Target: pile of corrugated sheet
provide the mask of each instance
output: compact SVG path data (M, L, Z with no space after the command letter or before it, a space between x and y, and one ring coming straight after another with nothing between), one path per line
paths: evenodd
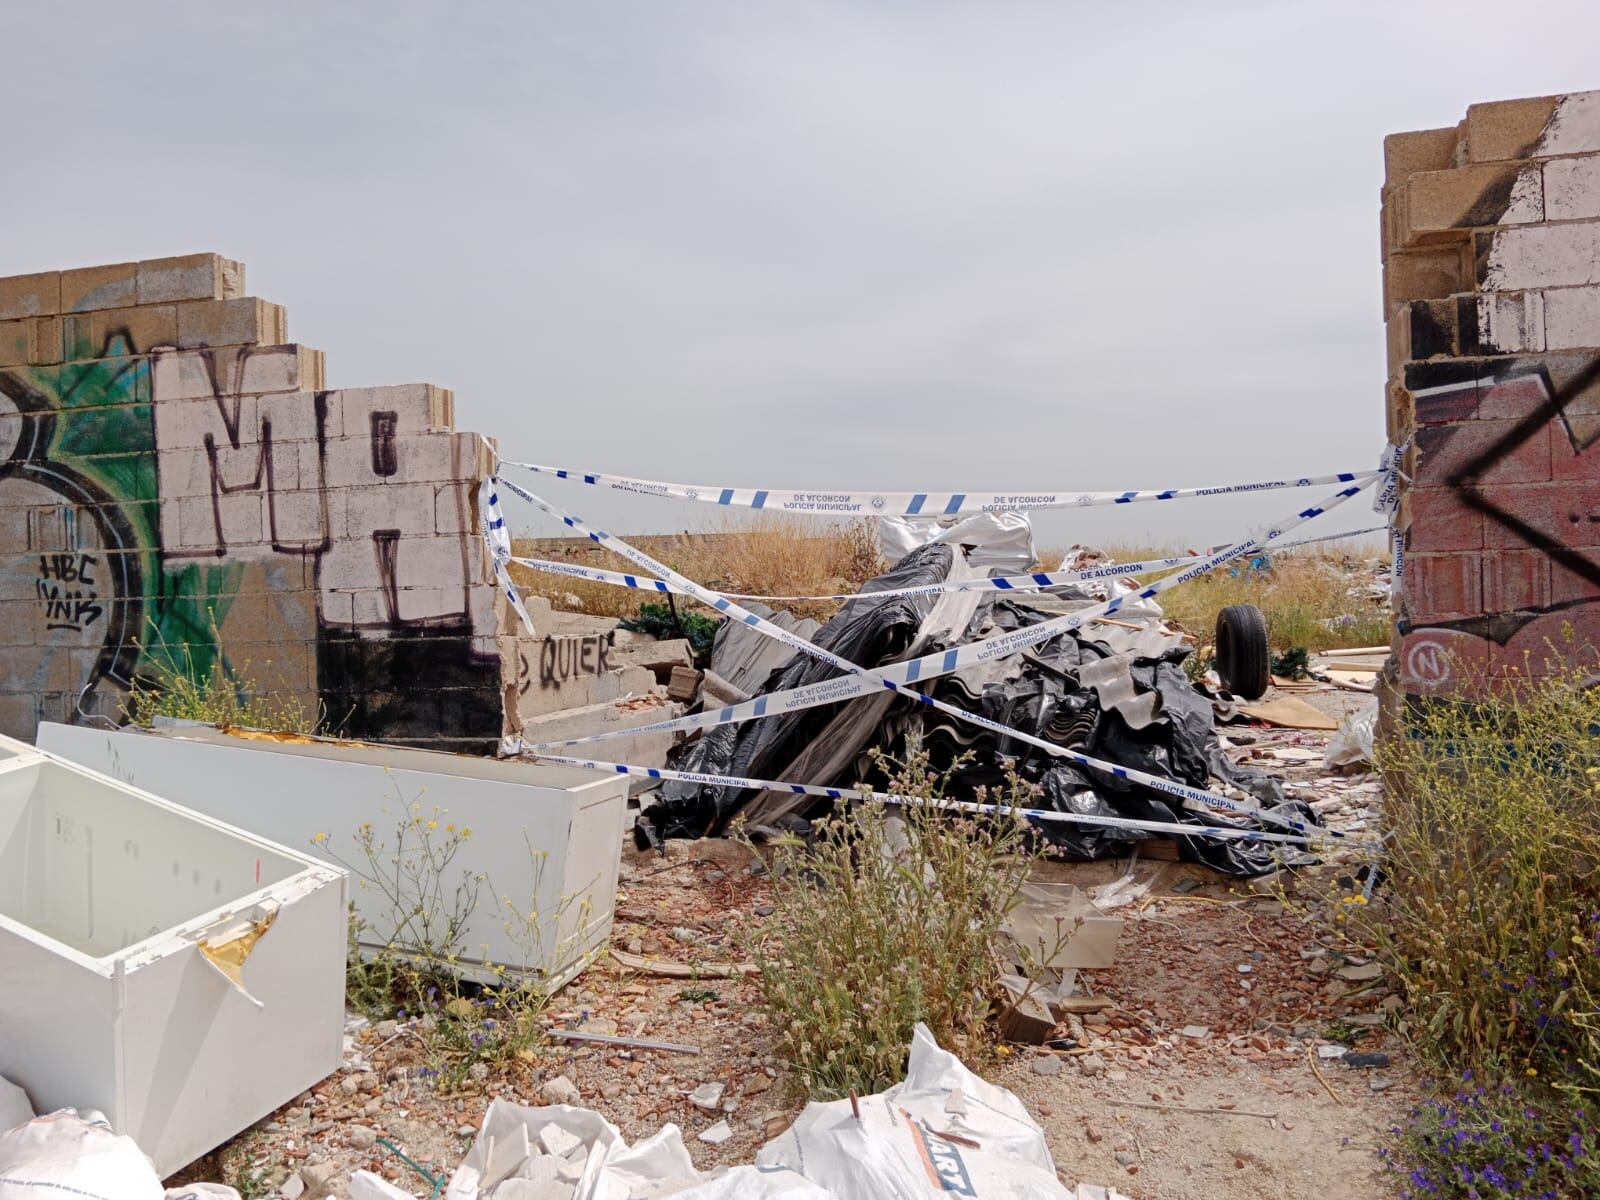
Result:
M1182 637L1161 623L1159 608L1147 602L1023 651L931 681L935 698L1089 756L1198 788L1215 785L1286 818L1310 822L1310 814L1265 773L1230 762L1214 729L1212 702L1189 682L1182 663L1190 652ZM675 750L670 765L685 771L831 786L887 783L869 753L877 748L898 759L920 745L938 769L953 768L954 799L1002 782L1009 765L1039 788L1038 807L1067 812L1213 825L1229 822L1216 812L1192 813L1167 794L1069 761L885 691L845 702L710 730ZM931 544L916 549L874 580L809 637L818 645L870 669L920 656L1091 606L1126 584L1114 579L1011 594L987 590L878 598L874 592L982 577L957 545ZM671 781L638 822L640 841L720 833L738 816L754 827L785 828L825 812L830 802L789 792ZM838 675L834 668L782 645L737 622L720 630L710 667L725 701L794 688ZM1253 840L1181 837L1183 855L1233 874L1254 875L1282 866L1285 853ZM1049 821L1038 828L1065 853L1090 858L1127 854L1143 831Z

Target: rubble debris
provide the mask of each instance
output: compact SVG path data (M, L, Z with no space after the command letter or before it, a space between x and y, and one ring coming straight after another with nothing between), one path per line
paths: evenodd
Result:
M1293 696L1279 696L1269 701L1237 705L1237 712L1251 720L1278 727L1307 730L1335 730L1338 726L1338 721L1305 701Z
M1228 759L1217 736L1211 700L1190 683L1181 664L1190 651L1182 638L1163 629L1158 605L1119 609L1135 626L1090 625L1015 654L935 679L928 686L935 698L1094 757L1199 789L1218 781L1279 818L1310 822L1312 814L1263 771ZM1193 812L1148 786L1079 765L885 692L707 731L672 751L670 765L685 771L831 785L886 783L868 753L875 748L900 758L911 743L926 747L936 770L971 755L951 776L951 798L962 799L1002 781L1008 765L1042 789L1041 807L1098 816L1254 826L1247 818ZM872 592L977 577L959 548L937 543L921 547L866 584L811 640L869 669L1034 624L1097 603L1097 596L1130 588L1121 578L1057 586L1030 593L964 592L875 598ZM788 828L827 812L829 802L811 796L668 780L641 817L636 838L642 847L665 838L722 833L737 814L755 830ZM1247 877L1311 860L1303 854L1244 839L1180 838L1182 857ZM1062 851L1082 859L1122 855L1151 835L1130 829L1045 821L1038 831ZM833 678L836 668L764 638L784 652L765 679L741 678L757 696ZM735 622L720 632L741 645L760 633Z

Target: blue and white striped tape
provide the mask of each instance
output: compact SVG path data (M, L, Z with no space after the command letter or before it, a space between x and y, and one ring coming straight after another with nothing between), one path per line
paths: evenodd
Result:
M1371 481L1379 472L1366 471L1203 487L1067 493L1045 492L986 492L806 491L709 485L689 485L513 461L501 459L496 470L511 467L609 489L716 505L829 517L918 516L950 516L988 512L1024 512L1032 510L1117 505Z
M1086 756L921 693L911 685L997 658L1003 658L1198 577L1223 564L1277 541L1284 533L1340 505L1371 484L1376 472L1251 538L1230 546L1194 565L1133 591L1079 611L910 661L869 671L745 610L730 599L687 579L615 536L588 527L582 520L505 479L500 481L509 490L571 528L684 589L685 594L847 674L710 712L527 747L534 753L643 733L703 729L836 702L888 688L955 717L1098 771L1180 797L1188 802L1236 811L1289 828L1304 830L1311 828L1297 821L1266 813L1222 795Z
M749 594L730 592L719 593L728 599L789 602L842 602L865 596L888 598L961 592L1002 591L1033 591L1067 584L1162 571L1203 561L1205 554L1135 561L1106 566L937 583L917 586L838 594L792 595ZM683 588L667 581L568 562L512 556L508 562L535 570L625 588L663 593L686 594ZM1275 545L1274 552L1320 543L1341 540L1384 530L1386 526L1377 526Z
M1202 825L1004 805L942 799L937 801L870 790L810 785L641 766L541 753L537 757L542 762L652 779L815 796L835 800L861 800L896 806L930 806L948 810L981 814L1010 813L1039 822L1072 824L1234 840L1306 844L1322 831L1313 829L1306 834L1277 833L1223 825Z

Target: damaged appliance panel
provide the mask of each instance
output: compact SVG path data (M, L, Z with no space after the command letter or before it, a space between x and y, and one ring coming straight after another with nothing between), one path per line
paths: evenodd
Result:
M476 906L468 913L459 939L458 970L465 977L490 983L498 967L537 977L559 988L609 945L625 820L627 780L571 768L293 735L243 735L190 724L153 732L131 729L118 731L42 723L38 744L84 765L151 788L183 804L352 870L351 900L362 923L361 944L373 950L385 945L399 922L392 899L358 877L374 870L360 839L366 823L384 865L395 851L398 828L419 816L436 846L467 829L442 885L451 895L462 878L481 876ZM403 845L414 854L422 833L412 828Z
M130 1135L165 1176L215 1147L339 1068L342 1038L346 892L344 875L314 860L33 748L0 736L0 1074L23 1086L37 1111L68 1107L103 1112L117 1132ZM237 961L235 982L212 959Z

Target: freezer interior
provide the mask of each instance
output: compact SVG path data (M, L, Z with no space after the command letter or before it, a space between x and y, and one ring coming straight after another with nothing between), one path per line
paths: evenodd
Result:
M145 940L300 872L305 864L182 811L157 802L143 802L109 783L49 760L18 763L7 769L0 757L0 915L95 960L116 955Z

